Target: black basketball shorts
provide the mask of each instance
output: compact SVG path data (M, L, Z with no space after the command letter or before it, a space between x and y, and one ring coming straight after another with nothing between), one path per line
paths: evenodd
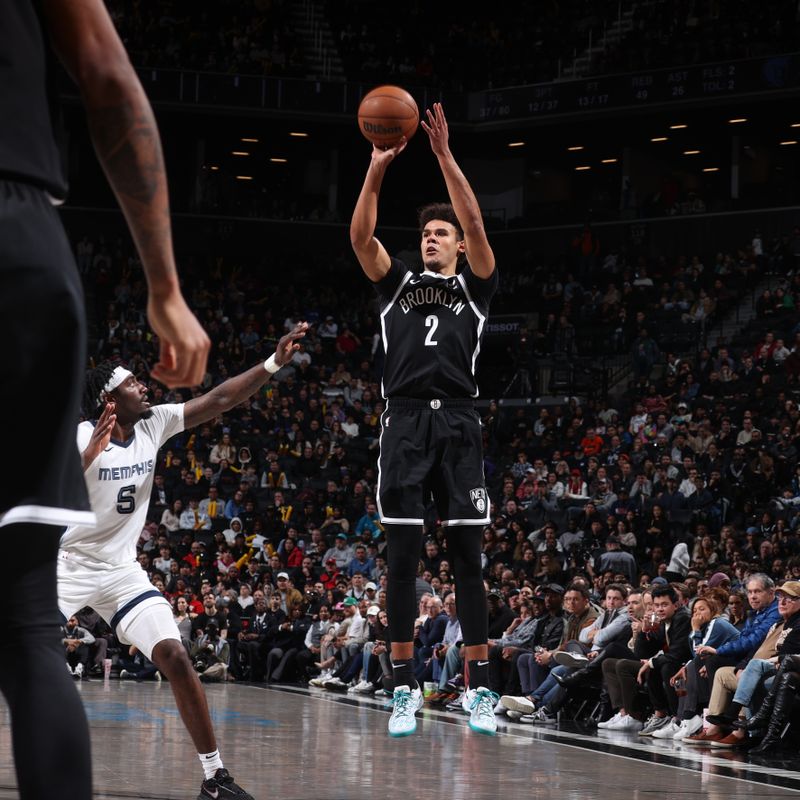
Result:
M4 426L4 467L0 490L0 526L29 522L57 525L93 524L76 438L86 360L86 327L82 287L72 252L57 213L44 191L29 185L0 179L0 339L4 347L3 377L0 381L0 417Z
M380 454L378 465L378 480L377 503L382 522L401 524L422 524L426 507L432 498L443 526L487 524L489 520L489 503L484 480L481 423L472 400L422 400L390 397L381 420Z

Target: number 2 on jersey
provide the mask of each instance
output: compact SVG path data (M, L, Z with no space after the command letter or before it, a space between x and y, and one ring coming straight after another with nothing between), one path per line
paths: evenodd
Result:
M121 514L130 514L134 512L135 508L135 497L136 485L130 485L121 488L118 492L116 510Z
M433 338L439 323L438 317L435 315L430 315L426 317L425 326L431 328L426 337L424 344L427 346L436 346L439 342Z

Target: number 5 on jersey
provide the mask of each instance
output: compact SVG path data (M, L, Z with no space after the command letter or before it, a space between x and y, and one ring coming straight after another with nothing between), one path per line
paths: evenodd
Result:
M427 346L435 346L439 343L434 337L439 321L437 316L432 314L426 317L425 324L426 327L430 328L424 343Z
M130 485L121 488L118 493L117 499L116 510L121 514L130 514L134 512L135 508L135 497L136 485Z

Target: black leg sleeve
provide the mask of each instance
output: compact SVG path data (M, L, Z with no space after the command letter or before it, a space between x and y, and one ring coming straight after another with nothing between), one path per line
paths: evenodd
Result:
M387 612L392 642L409 642L413 640L414 622L417 615L417 607L415 586L422 545L423 530L421 526L409 525L385 524L388 551Z
M0 535L15 543L16 566L8 572L6 587L6 629L0 640L0 688L10 708L13 748L21 800L52 800L55 791L61 800L90 800L92 792L89 731L83 706L73 681L67 672L65 651L59 636L59 615L56 596L56 560L61 528L34 524L17 524L0 528Z
M488 635L488 608L482 574L480 542L484 526L480 525L450 526L446 534L447 551L455 577L457 611L465 646L469 646L486 644Z

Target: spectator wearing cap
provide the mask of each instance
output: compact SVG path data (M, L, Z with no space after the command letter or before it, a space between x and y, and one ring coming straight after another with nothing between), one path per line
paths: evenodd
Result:
M337 659L339 666L333 673L331 680L324 683L324 687L336 689L346 688L347 684L343 681L341 676L345 673L353 660L360 660L361 651L369 636L369 628L367 622L360 613L358 600L353 597L347 597L343 602L344 619L338 630L334 644Z
M600 555L596 565L596 571L600 573L611 572L615 574L624 574L631 585L636 585L639 571L636 559L629 553L621 549L620 537L613 532L607 536L605 543L605 552Z
M511 623L515 617L514 613L510 608L503 600L502 594L499 590L493 589L487 593L488 617L488 637L490 640L495 639L499 639Z
M571 652L583 655L590 647L581 643L580 639L583 632L593 624L598 615L597 610L592 606L588 588L576 582L567 587L564 596L564 607L568 614L565 623L561 640L556 650L544 650L535 654L532 678L538 685L531 695L531 699L536 707L532 721L546 724L555 720L555 715L566 696L566 691L555 678L556 674L565 676L572 668L558 663L558 654Z
M587 483L583 479L581 470L577 468L573 468L570 472L570 476L566 486L564 498L567 504L583 505L589 498Z
M300 591L295 588L287 571L279 571L276 577L276 587L275 591L280 599L280 606L287 616L291 616L294 609L302 604L303 600L303 596Z
M710 589L721 588L730 593L731 585L731 580L729 576L723 572L716 572L708 579L708 588Z
M351 579L357 574L364 576L368 576L374 567L374 561L367 556L367 550L366 545L360 543L355 545L353 558L348 562L345 574Z
M370 605L376 605L378 602L378 598L377 594L378 588L377 584L373 581L367 581L364 586L364 592L363 599Z
M337 583L342 576L335 557L331 556L326 559L323 571L320 575L320 579L321 580L325 589L335 589Z
M349 562L353 556L353 552L348 545L348 537L344 532L340 532L335 535L334 545L327 550L324 556L324 562L327 563L330 558L334 558L340 571L345 571Z
M517 660L517 671L519 679L520 694L515 696L510 694L501 697L501 703L506 709L531 715L536 709L531 697L539 683L538 676L540 672L535 659L540 652L556 650L563 637L566 617L563 611L563 587L554 583L539 587L537 595L543 599L544 611L540 618L530 645L530 651L520 655Z

